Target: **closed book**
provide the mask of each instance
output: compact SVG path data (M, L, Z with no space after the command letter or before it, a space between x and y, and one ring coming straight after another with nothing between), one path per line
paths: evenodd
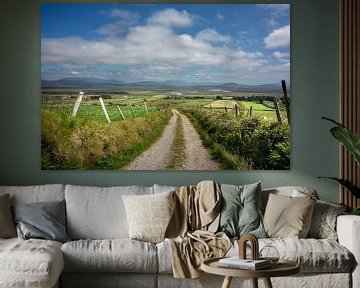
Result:
M253 270L254 270L264 269L272 265L271 264L270 261L265 259L254 260L248 259L240 259L239 257L236 256L232 257L219 259L219 266L225 267L242 269Z

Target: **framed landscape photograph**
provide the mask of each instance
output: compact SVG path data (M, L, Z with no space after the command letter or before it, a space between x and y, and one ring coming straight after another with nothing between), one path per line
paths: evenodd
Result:
M291 94L290 71L290 4L42 4L41 18L41 166L43 170L290 170L290 110Z

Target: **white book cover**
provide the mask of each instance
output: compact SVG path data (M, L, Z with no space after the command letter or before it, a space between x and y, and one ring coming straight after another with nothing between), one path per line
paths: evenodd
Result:
M239 268L243 268L254 269L265 268L269 266L270 266L270 262L268 260L264 259L255 260L249 259L241 259L236 256L235 256L227 258L223 258L219 260L219 264L222 266L230 267Z

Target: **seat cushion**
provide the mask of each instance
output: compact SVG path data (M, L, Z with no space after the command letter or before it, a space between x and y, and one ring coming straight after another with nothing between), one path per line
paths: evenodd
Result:
M34 287L39 288L43 287L46 288L54 286L63 270L64 264L64 260L61 251L61 243L54 241L36 239L24 240L16 238L9 239L0 239L0 287L17 287L21 288L25 287L29 288Z
M156 273L158 267L156 246L150 243L124 238L125 239L85 240L72 241L64 244L61 249L63 253L65 262L65 272L120 272L143 273Z
M343 272L350 272L355 262L352 254L343 246L342 246L336 241L328 239L315 239L309 238L305 239L293 238L269 238L265 239L259 239L259 251L266 245L275 247L278 252L281 259L285 259L293 261L297 263L301 266L301 273L321 273L334 272L338 273ZM235 242L233 246L229 251L227 256L233 256L237 254L238 248L237 242ZM276 255L268 255L272 257Z
M268 238L266 239L259 239L259 248L260 250L266 245L274 246L280 254L280 258L294 261L300 265L302 273L324 273L331 272L336 273L345 272L350 272L355 262L353 256L349 251L334 240L326 239L320 239L276 238ZM159 273L164 274L172 273L171 256L171 249L166 241L157 244L159 264ZM227 254L227 256L233 256L238 255L238 243L236 240Z
M64 196L65 186L62 184L47 184L45 185L23 186L0 186L0 195L9 194L10 196L11 204L24 203L28 203L44 201L60 201L64 200Z
M153 194L153 187L134 186L100 187L88 186L66 185L65 192L67 223L67 232L69 237L74 240L81 239L112 239L129 238L128 227L125 209L122 198L123 195L145 195Z

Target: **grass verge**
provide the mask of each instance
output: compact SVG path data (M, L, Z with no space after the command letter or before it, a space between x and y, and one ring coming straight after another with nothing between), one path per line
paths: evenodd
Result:
M121 121L109 123L105 123L97 121L89 121L80 117L73 118L67 113L45 109L42 112L41 142L42 152L42 169L47 170L60 170L77 169L96 170L119 169L125 166L153 144L161 135L165 126L173 114L169 111L153 112L143 117L131 118Z
M166 168L167 170L171 170L180 169L184 167L185 151L185 146L184 131L181 116L177 114L176 123L176 129L174 138L171 147L171 153L170 155L168 164Z

